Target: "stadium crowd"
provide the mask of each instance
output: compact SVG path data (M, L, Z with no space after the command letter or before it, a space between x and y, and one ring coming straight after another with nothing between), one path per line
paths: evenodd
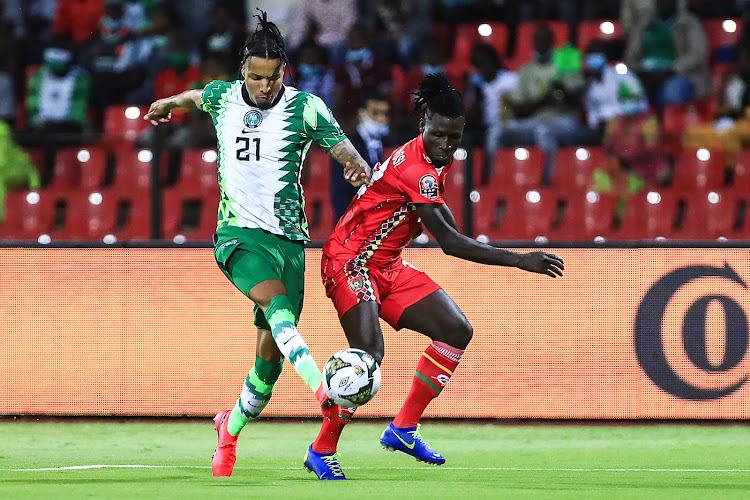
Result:
M750 112L750 38L745 29L750 1L662 0L386 0L2 0L0 42L0 239L124 241L150 239L151 182L162 186L162 237L177 241L209 239L215 228L218 194L214 127L207 113L177 112L170 123L154 128L141 118L150 102L217 80L238 79L237 57L258 6L283 32L291 59L283 82L322 97L348 135L358 135L364 159L377 160L418 133L409 94L426 73L444 72L468 100L464 148L456 154L447 199L464 233L494 240L578 241L653 239L750 239ZM346 203L326 154L312 148L303 173L312 238L325 240ZM151 179L151 162L157 150L161 161L159 179Z

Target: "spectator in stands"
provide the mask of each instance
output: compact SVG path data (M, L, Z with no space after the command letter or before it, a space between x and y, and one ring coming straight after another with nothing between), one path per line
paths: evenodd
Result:
M623 198L646 189L653 189L664 185L670 179L670 168L668 158L661 144L659 121L655 114L643 108L643 94L636 88L621 86L618 92L622 114L612 119L607 123L604 139L604 144L608 159L602 167L594 170L591 189L598 192L611 192Z
M488 44L481 43L474 46L471 53L471 63L475 71L470 74L467 89L467 98L470 103L469 116L475 116L481 121L484 132L485 169L483 182L490 171L495 151L501 146L503 126L511 117L512 112L509 103L510 96L516 88L518 81L518 73L503 68L498 54L494 47Z
M579 60L577 64L570 60L570 48L566 48L565 57L556 58L553 49L553 32L547 25L541 24L534 32L535 59L521 67L518 72L518 83L509 100L515 118L504 123L502 140L504 144L535 144L546 152L547 156L544 173L543 182L547 185L551 179L556 159L556 152L561 141L568 143L580 143L584 138L589 141L590 133L581 123L578 111L585 83ZM565 64L559 64L556 59L562 60Z
M293 28L289 35L289 46L295 49L305 40L313 36L316 42L328 50L330 63L335 66L344 62L344 57L347 50L347 40L351 29L357 21L356 0L305 0L296 11Z
M41 185L39 174L28 156L13 140L12 131L9 125L0 120L0 223L5 219L5 202L7 193L19 189L39 189Z
M56 136L55 141L72 142L79 142L82 133L90 128L87 114L90 91L90 79L85 70L73 64L73 52L61 47L50 47L44 51L44 63L30 78L26 104L28 128L38 134L50 134ZM68 139L62 139L58 134L66 134ZM47 143L49 138L43 139L39 139Z
M145 81L144 67L150 54L141 50L141 46L125 24L125 0L106 0L106 12L96 34L86 48L82 58L92 75L92 103L97 107L102 108L112 104L125 102L128 91L135 89Z
M407 68L416 63L422 43L431 37L433 29L430 14L429 0L386 0L378 2L368 2L364 4L360 17L368 30L376 36L374 46L377 54L384 59L392 63L397 63Z
M0 97L0 119L10 123L14 123L16 118L17 110L15 87L16 82L14 77L18 67L16 51L17 41L13 27L12 21L5 15L3 15L3 5L0 3ZM5 7L6 11L10 7L6 3Z
M365 95L374 91L378 91L389 94L392 88L391 68L376 57L372 48L369 43L367 33L361 25L355 25L350 29L347 40L345 62L337 68L335 76L336 86L334 93L335 113L344 129L348 131L354 128L357 120L357 107L363 100Z
M727 167L733 168L736 157L742 148L750 146L750 47L741 44L738 48L738 58L736 66L724 75L718 97L717 105L713 123L697 124L689 127L682 138L683 147L696 148L706 148L723 151Z
M640 96L640 112L648 111L648 101L640 81L636 75L630 71L622 75L608 64L604 42L596 41L590 44L585 60L585 70L588 81L584 96L585 111L589 128L598 132L603 132L605 125L612 119L625 113L623 104L619 97L623 87L627 87L635 95Z
M258 14L258 9L267 12L268 18L274 20L281 33L290 34L285 38L291 38L295 23L298 9L303 8L304 0L244 0L245 8L245 31L251 34L254 29L256 20L254 16ZM300 36L297 43L300 43L309 37L304 36ZM287 46L292 47L291 41L287 40Z
M383 146L382 139L389 134L390 100L388 96L375 92L366 95L363 102L358 111L358 122L355 132L347 134L356 150L369 164L374 166L383 161ZM330 169L330 190L331 200L337 221L346 211L347 207L359 189L354 187L341 176L341 166L335 160L331 160Z
M330 108L334 108L334 98L335 76L333 69L326 65L327 54L325 50L313 40L307 40L300 45L298 49L298 63L294 72L292 84L298 89L319 96L326 104Z
M98 30L101 21L105 13L105 3L109 4L112 0L58 0L57 7L54 19L53 32L56 37L67 38L78 44L89 41Z
M201 54L211 53L220 55L228 60L233 60L239 52L244 44L244 36L239 27L228 6L224 4L218 4L213 11L211 25L209 32L203 39L201 45Z
M707 36L699 18L688 11L685 0L639 0L631 2L633 9L629 11L623 6L623 12L636 12L623 19L623 23L627 23L629 31L624 57L628 67L635 69L645 85L650 101L662 106L689 101L695 98L709 97L713 91L712 78L709 66L709 56Z

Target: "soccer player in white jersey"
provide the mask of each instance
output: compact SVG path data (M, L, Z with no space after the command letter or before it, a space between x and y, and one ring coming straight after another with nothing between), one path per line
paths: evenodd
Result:
M230 476L234 467L238 434L248 421L257 417L267 404L286 357L315 394L327 419L346 418L328 400L322 385L321 373L296 327L303 303L304 269L304 242L309 240L300 175L305 155L313 140L344 166L343 176L355 186L370 184L371 170L341 130L331 112L319 97L283 85L282 81L287 60L283 38L275 24L268 21L262 10L257 28L242 49L240 69L243 79L231 82L213 81L202 90L193 90L153 102L145 118L155 125L170 120L172 109L178 107L203 110L212 116L218 139L218 179L221 195L219 204L217 230L214 236L215 256L219 267L238 289L255 303L255 323L258 328L255 365L249 372L235 407L218 413L214 418L219 441L212 462L213 476Z

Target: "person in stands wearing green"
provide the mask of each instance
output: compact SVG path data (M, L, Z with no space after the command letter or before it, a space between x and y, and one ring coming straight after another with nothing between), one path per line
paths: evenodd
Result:
M344 134L329 109L319 97L284 85L282 81L287 60L283 38L275 24L268 21L262 10L258 26L242 49L240 70L243 78L232 82L212 81L201 90L191 90L154 102L145 118L155 124L168 121L173 108L201 109L212 116L218 139L218 178L220 189L217 230L214 239L216 260L220 268L239 290L255 302L255 323L258 328L256 362L246 379L241 395L233 410L219 411L214 420L219 439L212 466L214 476L230 476L235 463L237 438L244 424L259 415L270 399L272 390L281 372L283 359L287 359L315 394L327 419L346 418L328 400L322 385L322 375L296 325L302 308L304 279L304 242L309 240L302 185L300 181L302 164L312 140L343 166L345 178L355 186L370 185L371 169Z

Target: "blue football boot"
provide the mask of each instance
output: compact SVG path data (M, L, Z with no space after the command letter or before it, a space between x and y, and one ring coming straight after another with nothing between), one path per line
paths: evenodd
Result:
M400 451L412 456L418 461L436 465L441 465L445 463L445 458L441 455L430 448L423 440L419 432L419 426L408 428L400 428L396 427L391 423L382 434L380 440L381 445L386 449L393 452Z
M338 461L338 453L322 454L318 453L312 450L312 445L308 448L304 463L305 469L316 474L320 480L345 480L346 478Z

